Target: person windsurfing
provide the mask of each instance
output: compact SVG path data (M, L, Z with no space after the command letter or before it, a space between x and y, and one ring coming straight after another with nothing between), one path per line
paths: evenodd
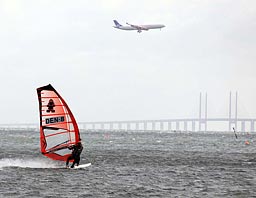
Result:
M80 161L80 156L83 149L83 147L81 141L80 141L75 145L73 145L69 147L68 148L73 151L72 152L71 156L68 157L66 162L66 166L68 169L69 165L69 161L71 160L74 160L73 163L70 168L74 168L75 164L78 166Z

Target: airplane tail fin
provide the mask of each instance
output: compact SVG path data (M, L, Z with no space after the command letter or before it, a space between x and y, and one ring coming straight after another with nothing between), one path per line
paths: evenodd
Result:
M119 24L117 20L113 20L115 24L116 27L119 27L123 25Z

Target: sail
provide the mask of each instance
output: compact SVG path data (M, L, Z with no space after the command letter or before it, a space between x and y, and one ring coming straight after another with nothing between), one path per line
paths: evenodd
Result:
M64 100L53 87L49 83L49 85L38 88L37 89L38 98L39 102L40 122L40 140L41 150L42 154L54 160L58 160L65 161L71 154L71 150L68 149L68 147L80 141L80 136L78 126L74 117L71 111L68 106Z

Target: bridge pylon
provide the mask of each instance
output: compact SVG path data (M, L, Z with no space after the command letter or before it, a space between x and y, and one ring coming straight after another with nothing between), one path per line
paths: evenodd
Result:
M200 91L199 104L199 131L207 131L207 92L205 93L204 102L202 100L202 94ZM202 108L204 111L203 118L202 116ZM202 129L202 127L204 124L204 129ZM204 104L204 109L202 105Z
M232 101L232 93L230 90L229 101L229 131L233 130L231 129L233 128L237 129L237 114L238 98L238 94L236 90L235 95L235 103L233 106ZM234 105L235 109L234 114L232 111L233 108L232 108Z

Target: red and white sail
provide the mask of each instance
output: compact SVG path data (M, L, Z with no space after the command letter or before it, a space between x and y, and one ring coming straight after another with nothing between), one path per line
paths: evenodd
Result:
M74 117L71 111L68 106L64 100L53 87L49 83L49 85L38 88L37 89L38 98L39 102L40 122L40 140L41 150L42 154L54 160L58 160L65 161L71 154L71 150L68 149L68 147L80 141L80 136L78 126Z

